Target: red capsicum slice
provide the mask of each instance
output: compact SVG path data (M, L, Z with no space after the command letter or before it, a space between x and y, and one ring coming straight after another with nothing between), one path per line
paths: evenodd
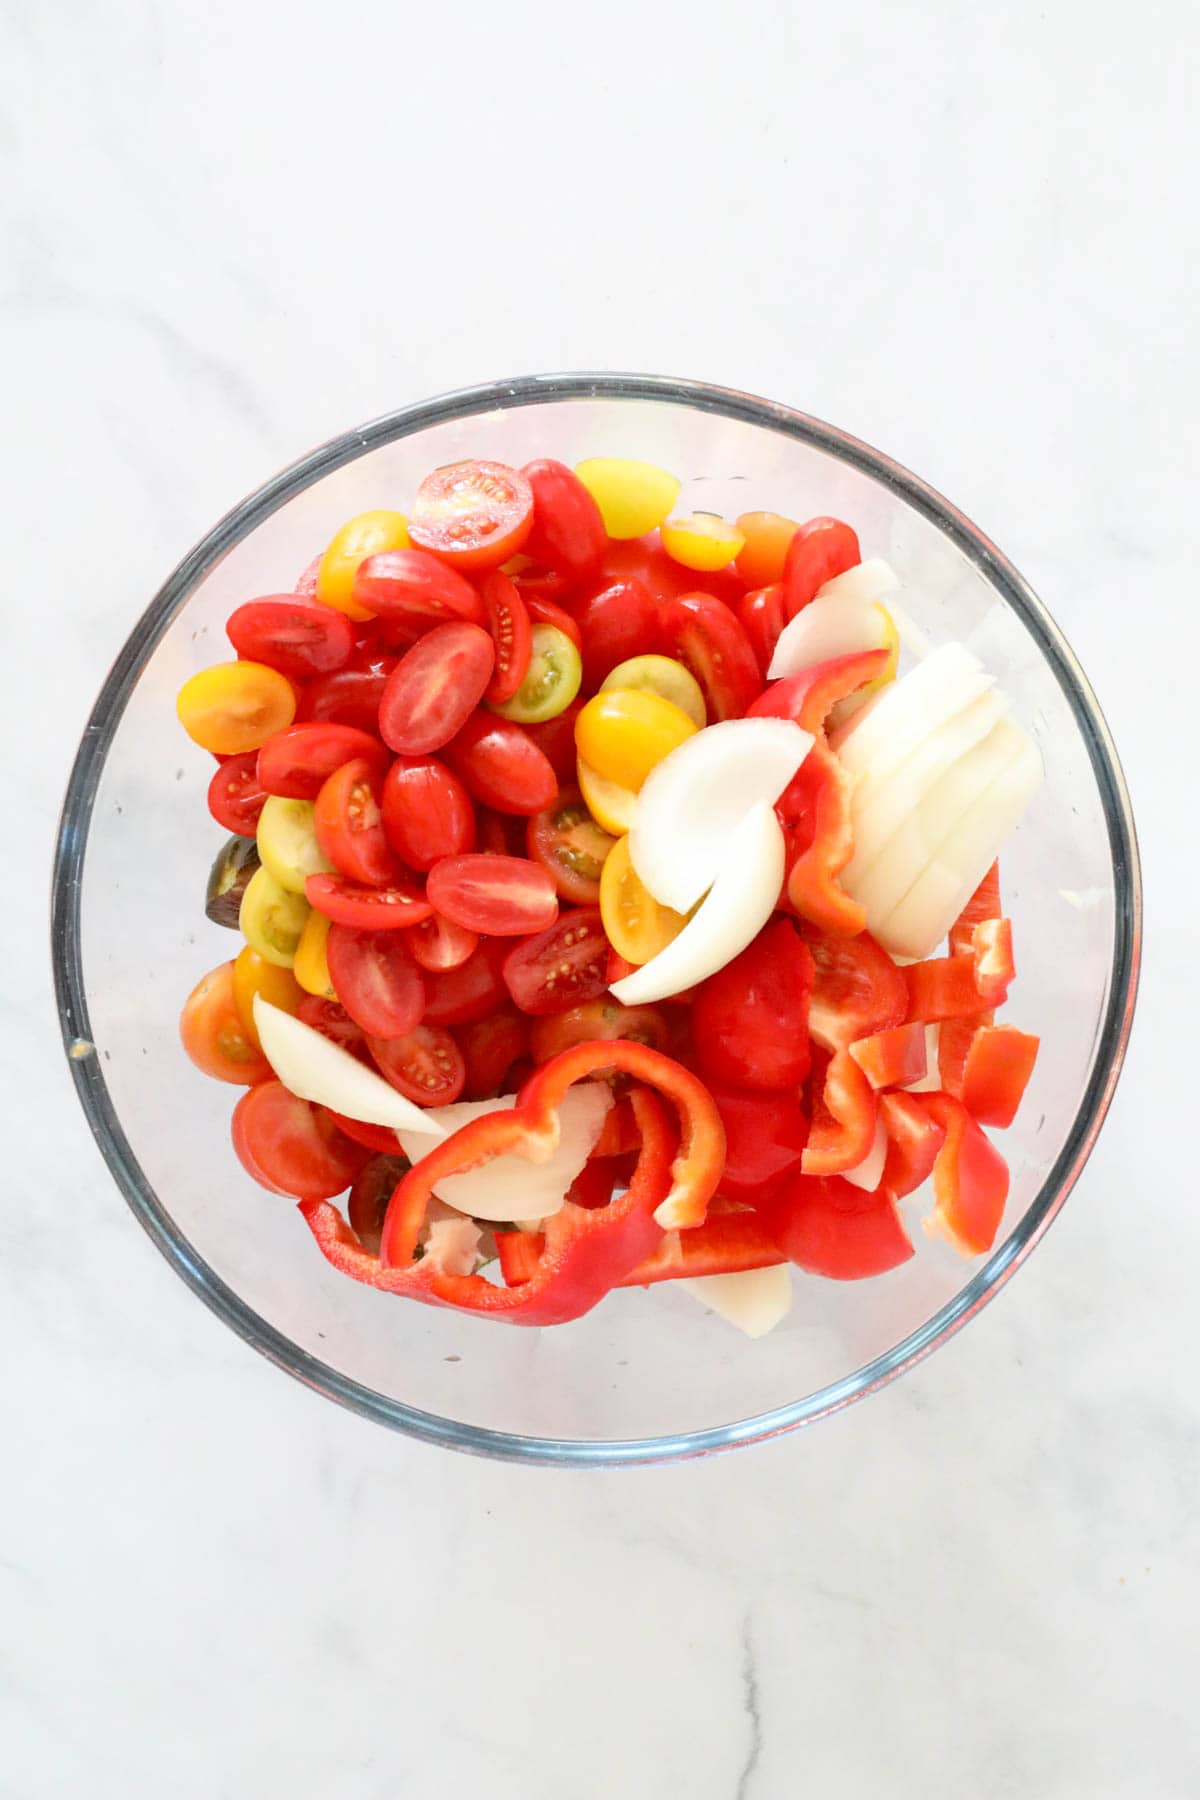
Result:
M896 1026L860 1039L849 1046L851 1056L862 1070L872 1088L877 1091L892 1087L904 1087L923 1078L927 1072L926 1029L920 1021Z
M814 961L814 981L809 1007L809 1032L814 1041L833 1052L904 1023L908 1011L909 995L903 972L866 931L851 939L840 939L809 928L804 934Z
M748 709L748 715L791 718L814 736L812 749L776 808L786 829L795 820L811 835L801 853L791 862L787 879L787 898L798 914L836 937L854 937L865 928L865 910L842 889L836 878L852 857L851 780L825 738L825 720L836 703L882 673L890 652L880 649L832 659L772 684Z
M908 965L902 972L907 985L909 1000L907 1017L909 1021L935 1022L968 1017L979 1014L984 1004L976 980L974 958L966 955L951 955Z
M931 1174L945 1137L944 1127L930 1115L917 1096L903 1093L881 1095L880 1113L888 1138L887 1152L881 1185L895 1197L902 1198L919 1188Z
M997 862L992 865L951 929L949 937L951 954L971 954L973 950L973 938L975 927L985 920L1000 919L1002 912L1000 889L999 866Z
M848 1051L838 1051L829 1061L819 1099L815 1099L808 1141L801 1158L801 1171L808 1176L829 1176L854 1168L870 1153L874 1139L878 1108L878 1098L863 1072Z
M993 1024L994 1014L990 1009L973 1014L944 1020L938 1027L938 1077L941 1089L952 1096L961 1097L966 1063L971 1045L978 1031Z
M837 1280L863 1279L883 1273L910 1259L914 1250L893 1198L884 1188L868 1194L837 1176L818 1180L802 1174L793 1177L759 1209L765 1229L792 1262L808 1272Z
M995 1149L961 1101L942 1092L920 1096L920 1103L946 1134L932 1169L936 1209L924 1226L931 1235L942 1235L967 1256L981 1254L991 1248L1000 1224L1009 1188L1009 1172L1002 1155Z
M965 1060L961 1088L962 1103L978 1123L1007 1128L1012 1122L1018 1109L1037 1057L1040 1039L1008 1025L984 1025L974 1032Z
M620 1282L622 1286L647 1285L664 1280L740 1272L777 1265L784 1260L779 1247L756 1212L749 1210L711 1214L702 1225L689 1230L666 1232L657 1248Z
M1000 1006L1006 998L1009 986L1015 977L1012 924L1008 918L995 918L981 921L974 927L972 938L973 971L977 990L982 1000L989 1006Z

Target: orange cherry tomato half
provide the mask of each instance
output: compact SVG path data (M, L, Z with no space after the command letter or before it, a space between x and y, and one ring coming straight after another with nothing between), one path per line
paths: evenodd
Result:
M269 1079L273 1072L243 1022L236 1003L234 965L231 960L206 974L189 995L180 1017L180 1034L184 1049L195 1065L207 1076L234 1084L248 1086Z
M185 682L176 699L177 715L188 735L201 747L217 755L234 755L257 749L278 731L291 723L296 709L296 693L288 679L276 669L259 662L237 661L206 667Z
M412 543L442 557L459 569L486 569L498 567L523 546L533 524L533 492L522 472L495 461L471 460L443 466L424 479L418 488L408 526Z
M740 578L749 588L760 588L780 581L790 543L798 527L796 521L773 512L753 511L739 515L735 525L745 542L735 558L735 568Z

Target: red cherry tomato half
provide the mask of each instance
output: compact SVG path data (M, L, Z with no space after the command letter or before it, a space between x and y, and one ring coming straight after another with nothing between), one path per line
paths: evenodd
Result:
M486 614L486 623L494 644L495 666L485 692L486 699L493 704L502 704L512 699L520 687L528 670L532 648L530 613L509 576L497 569L486 574L481 581L481 594Z
M767 925L747 948L699 987L692 1005L692 1028L702 1070L717 1081L744 1088L774 1090L795 1089L809 1071L808 1011L813 981L813 958L791 922L780 918Z
M320 552L310 562L297 580L294 591L297 596L311 600L315 598L320 567L323 560L324 552Z
M426 894L438 913L471 931L494 936L528 935L550 926L559 914L554 881L546 869L523 858L490 854L476 854L445 858L429 872Z
M248 1034L236 1005L233 964L228 962L206 974L189 995L181 1014L180 1033L184 1049L195 1065L207 1076L233 1084L248 1086L270 1078L272 1069Z
M562 603L569 601L573 596L577 584L567 575L543 568L535 564L515 571L510 564L507 570L528 606L530 599L547 599Z
M446 748L446 760L475 799L499 812L527 816L546 808L558 792L558 782L548 759L520 724L485 713L474 713Z
M566 787L575 783L577 756L575 744L575 722L584 704L583 698L579 698L572 702L563 712L548 720L525 724L524 729L527 736L549 761L560 786Z
M554 804L528 820L526 841L528 856L548 871L560 897L579 904L598 904L601 872L606 858L616 841L593 820L577 788L567 786L556 798Z
M667 601L659 614L665 652L687 665L703 689L710 722L741 717L763 689L763 679L746 631L728 606L706 593L692 592Z
M478 934L459 925L433 911L429 918L409 929L405 939L414 960L423 970L436 973L461 967L475 951L479 942Z
M226 624L226 632L239 657L269 665L288 676L303 680L311 675L334 672L346 665L354 651L353 627L347 617L331 608L299 602L292 596L271 596L249 602L234 610Z
M299 1005L297 1016L306 1024L334 1042L348 1048L362 1045L365 1033L337 1001L313 995L305 995Z
M657 604L684 593L696 591L698 582L702 582L703 591L734 606L746 587L732 567L700 575L678 563L662 548L659 533L655 531L642 538L611 543L605 552L601 579L606 583L634 578L640 581Z
M314 806L313 827L321 851L343 876L367 886L385 887L394 881L399 871L385 835L379 800L380 785L377 773L365 759L355 759L334 772L321 787Z
M588 692L598 689L611 670L622 662L636 656L657 653L660 642L658 606L641 580L632 577L607 583L591 595L579 610L582 639L583 685Z
M600 510L592 495L571 468L554 459L540 459L525 465L521 472L530 486L533 500L533 521L524 548L533 561L578 581L598 570L608 542Z
M394 932L366 932L332 924L326 943L326 955L331 978L340 1002L350 1017L367 1034L385 1038L405 1036L420 1022L425 1010L425 983L402 934Z
M789 619L809 603L825 583L862 561L858 537L849 525L832 517L817 517L798 527L788 548L782 579L785 610Z
M213 818L226 830L236 835L253 836L268 794L259 781L257 771L258 752L251 751L229 757L218 766L210 781L207 797L208 808Z
M305 884L306 897L312 906L334 922L369 931L401 929L418 924L432 913L433 909L419 888L399 880L383 887L365 887L338 875L316 874L308 877Z
M327 778L347 762L361 757L381 776L388 762L386 750L377 738L349 726L322 721L292 725L274 734L259 750L257 770L259 782L268 793L285 797L315 800Z
M484 940L461 965L430 976L427 987L426 1023L456 1025L471 1023L486 1017L508 1001L508 996L501 970L511 946L505 940Z
M244 1168L255 1181L272 1192L306 1200L330 1200L346 1190L371 1153L345 1136L325 1109L294 1096L279 1081L268 1080L246 1092L235 1109L232 1122L233 1147Z
M787 620L781 583L774 583L747 593L738 604L738 616L755 656L761 675L765 678L777 642Z
M466 1077L466 1068L461 1050L448 1030L426 1022L401 1038L388 1039L368 1037L368 1047L380 1071L392 1086L407 1098L425 1107L449 1104L461 1097Z
M382 1137L391 1139L391 1146L384 1144L380 1147L391 1152L373 1156L360 1171L351 1188L347 1204L347 1218L360 1242L369 1253L379 1255L383 1222L389 1202L398 1182L410 1166L409 1160L396 1152L395 1133L382 1132Z
M398 1156L398 1142L395 1132L388 1128L348 1118L331 1109L330 1115L339 1128L347 1137L373 1151ZM362 1060L367 1061L364 1044Z
M554 925L513 948L504 960L503 979L517 1007L532 1015L562 1012L598 997L605 990L608 944L597 908L580 908L563 913Z
M643 1044L664 1052L668 1045L668 1026L662 1013L653 1006L625 1007L609 996L589 1001L562 1012L536 1018L530 1032L530 1053L535 1064L541 1064L577 1044L621 1039Z
M382 802L384 831L393 850L408 867L425 872L444 857L460 854L474 848L476 831L475 814L469 795L459 779L441 761L428 758L399 758L391 765L384 783Z
M499 462L475 460L446 465L425 478L418 489L407 523L411 542L446 559L459 569L495 568L523 547L533 523L533 497L529 482L521 472Z
M487 806L478 808L478 837L477 848L481 853L518 856L525 853L525 825L521 816L497 812Z
M466 1078L463 1093L469 1099L490 1098L505 1090L506 1078L514 1064L528 1052L529 1028L527 1018L509 1006L485 1018L459 1027L455 1034L466 1064Z
M311 680L303 688L297 708L297 722L327 721L374 734L378 732L378 712L388 674L396 659L388 659L388 667L380 671L349 668Z
M726 1132L726 1160L719 1190L729 1199L750 1201L772 1187L793 1170L798 1169L809 1134L809 1121L794 1093L752 1092L708 1083Z
M482 625L486 622L483 604L473 586L452 568L424 550L411 548L380 552L363 560L356 571L353 593L355 603L375 614L386 634L396 627L415 636L437 624L458 620Z
M414 757L445 747L468 719L488 688L496 658L491 636L479 626L459 621L434 627L403 655L387 681L380 707L380 730L385 742L397 753Z
M582 651L582 634L579 624L573 616L551 598L535 593L526 596L525 602L531 622L551 625L560 631L572 642L576 649Z

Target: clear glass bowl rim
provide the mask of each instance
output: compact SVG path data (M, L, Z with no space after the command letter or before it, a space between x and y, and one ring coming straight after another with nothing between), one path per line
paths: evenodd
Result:
M937 492L884 454L817 418L742 392L684 379L622 373L565 373L518 377L453 392L405 407L332 439L285 469L227 513L182 560L154 597L122 648L93 708L75 759L59 823L52 886L51 943L58 1012L70 1069L85 1115L111 1173L138 1221L182 1279L246 1342L307 1386L368 1418L432 1444L513 1461L560 1466L598 1466L675 1461L749 1444L813 1423L877 1389L915 1365L973 1317L1026 1259L1065 1202L1091 1152L1112 1099L1127 1048L1136 997L1141 948L1142 892L1136 833L1126 785L1108 728L1090 686L1065 639L1029 585L977 527ZM120 1126L91 1038L81 954L81 881L92 809L105 760L133 687L164 634L206 572L271 513L322 477L381 445L455 418L528 404L591 399L666 402L764 427L818 448L893 488L964 553L1027 626L1058 680L1087 744L1107 826L1114 878L1114 952L1110 989L1092 1073L1067 1140L1032 1202L1010 1235L959 1293L892 1349L838 1381L783 1407L703 1430L635 1439L565 1440L494 1431L415 1409L342 1375L302 1349L255 1312L198 1256L146 1179Z

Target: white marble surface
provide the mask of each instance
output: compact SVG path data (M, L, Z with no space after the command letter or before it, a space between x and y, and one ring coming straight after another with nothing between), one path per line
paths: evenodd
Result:
M704 1800L964 1794L982 1800L1190 1800L1200 1789L1196 1703L1200 1213L1184 1121L1194 1112L1196 717L1197 236L1188 76L1200 46L1188 0L850 4L824 9L693 0L685 22L629 0L579 14L590 43L570 51L564 6L214 5L192 0L12 0L0 10L0 390L4 397L4 767L9 806L0 1062L9 1099L0 1234L0 1794L7 1800L259 1800L262 1795L650 1800L668 1788ZM492 375L578 365L699 374L795 402L894 452L976 516L1046 596L1091 672L1125 757L1147 854L1149 949L1134 1051L1105 1136L1073 1200L1027 1269L954 1344L879 1397L808 1434L706 1464L586 1476L506 1467L421 1448L336 1410L258 1360L187 1294L118 1200L73 1100L52 1016L44 924L51 830L75 737L108 662L161 575L222 509L310 443L405 400Z

